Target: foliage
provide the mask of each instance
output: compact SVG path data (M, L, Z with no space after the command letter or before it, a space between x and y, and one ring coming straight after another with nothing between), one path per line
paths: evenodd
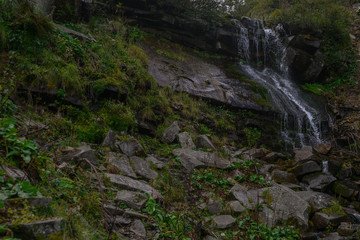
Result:
M219 176L219 174L215 172L216 173L206 170L194 170L194 172L191 177L193 181L194 182L195 181L199 183L202 182L208 185L210 185L214 187L222 188L223 189L227 188L232 185L231 184L228 180L223 178ZM202 189L201 185L195 183L198 186Z
M31 185L30 182L26 181L13 180L5 181L5 179L1 171L0 173L0 182L2 186L0 192L0 208L4 208L4 201L9 198L19 197L21 198L25 198L35 196L42 196L37 187Z
M291 240L300 239L300 235L298 230L294 227L285 225L286 226L280 226L270 227L263 224L256 222L248 217L238 221L238 226L241 231L233 233L234 237L239 235L246 238L242 238L240 239L259 240L270 240L274 239L283 240Z
M249 148L253 147L260 138L261 137L261 133L257 128L247 127L243 129L245 132L248 145Z
M157 204L155 200L148 195L149 198L147 202L143 211L153 216L156 222L155 227L159 229L160 233L156 234L155 239L162 239L166 238L184 240L191 240L186 236L190 231L191 227L190 223L185 214L181 213L167 213Z
M6 158L12 158L21 157L25 163L29 164L33 157L38 155L37 150L37 146L35 142L29 140L25 140L21 139L17 136L17 131L15 127L15 120L11 118L7 118L3 119L0 119L0 135L2 138L2 144L6 149Z

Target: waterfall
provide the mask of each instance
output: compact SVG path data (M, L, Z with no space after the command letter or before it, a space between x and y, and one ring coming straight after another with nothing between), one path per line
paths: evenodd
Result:
M263 86L267 91L273 103L273 107L281 113L281 134L284 141L296 147L307 145L313 145L322 142L320 127L321 122L320 117L321 113L313 105L315 104L311 100L305 99L304 94L300 87L291 80L288 73L288 67L286 63L287 54L286 47L279 35L275 30L265 28L263 21L255 19L244 18L240 21L235 21L238 29L237 44L238 55L245 60L238 63L240 71L246 75L253 81ZM277 26L278 31L282 30L281 26Z
M325 173L329 173L329 170L328 161L322 161L322 172Z

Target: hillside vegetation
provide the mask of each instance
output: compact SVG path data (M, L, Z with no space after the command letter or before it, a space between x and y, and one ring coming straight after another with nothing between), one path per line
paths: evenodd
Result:
M277 212L276 201L282 201L276 191L280 191L268 179L271 167L265 161L272 163L296 183L300 184L294 175L300 167L289 152L277 153L284 144L278 140L280 123L258 112L234 108L174 91L168 87L160 88L148 71L148 57L143 50L144 45L156 48L155 53L172 60L185 61L180 52L189 50L169 41L148 33L128 24L128 20L116 14L122 4L111 1L111 13L95 14L86 22L79 21L71 4L65 4L53 13L56 23L27 0L0 0L0 237L5 239L202 239L207 236L220 236L224 239L300 239L304 229L314 227L311 221L302 222L301 217L274 218L272 224L267 224L260 211ZM230 1L220 6L213 1L158 1L159 6L180 14L186 14L219 24L233 16L248 15L266 18L271 24L286 23L287 30L324 38L329 66L333 66L331 81L345 73L350 77L353 60L347 25L350 20L344 7L333 1L296 2L289 7L288 2L255 1L239 6ZM345 200L341 197L322 209L326 213L345 213L340 203L351 204L355 195ZM246 207L233 206L236 193L249 190L254 195ZM229 60L225 57L197 51L191 52L208 62L220 63ZM213 217L222 212L232 222L224 227L221 218L215 231ZM303 213L308 218L316 213L306 201L301 200L306 209ZM307 9L319 13L316 19ZM352 166L347 160L340 168ZM335 226L329 226L328 231L336 230ZM306 10L306 14L291 18Z

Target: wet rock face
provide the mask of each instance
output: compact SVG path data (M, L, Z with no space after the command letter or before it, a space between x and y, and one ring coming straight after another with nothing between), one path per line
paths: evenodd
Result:
M248 109L252 109L261 111L265 109L252 99L262 99L261 95L253 91L251 84L234 79L228 77L222 69L215 65L204 61L204 60L197 56L191 55L186 56L186 61L180 61L166 58L166 57L156 54L156 52L149 47L145 51L149 57L148 68L150 73L161 87L166 87L167 86L178 92L185 92L191 95L212 100L217 103L230 105L230 106Z

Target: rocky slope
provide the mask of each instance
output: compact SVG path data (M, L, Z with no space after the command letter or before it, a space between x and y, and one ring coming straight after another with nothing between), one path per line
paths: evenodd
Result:
M148 35L139 41L139 30L128 30L122 22L98 23L92 31L86 24L71 26L77 30L53 32L57 43L49 45L42 60L28 58L19 48L12 52L4 47L5 65L1 66L6 74L22 84L23 91L4 100L10 90L2 91L0 129L1 140L0 165L0 236L5 238L38 239L259 239L360 239L360 164L352 146L348 149L322 144L281 152L283 144L278 139L279 124L274 113L267 110L261 87L234 73L222 63L227 57L197 51ZM32 86L25 91L23 80L30 81L37 77L35 69L43 67L54 45L64 47L60 55L80 69L82 78L91 82L83 92L72 93L57 86L56 91ZM352 104L357 95L354 90L347 103L351 106L351 112L339 112L337 122L338 132L354 133L354 121L349 129L344 128L347 119L356 119L356 108ZM161 22L175 23L177 19L165 18L161 14ZM307 52L308 62L314 61L315 51L314 56ZM21 68L30 62L35 64L28 68ZM317 45L307 40L308 46Z

